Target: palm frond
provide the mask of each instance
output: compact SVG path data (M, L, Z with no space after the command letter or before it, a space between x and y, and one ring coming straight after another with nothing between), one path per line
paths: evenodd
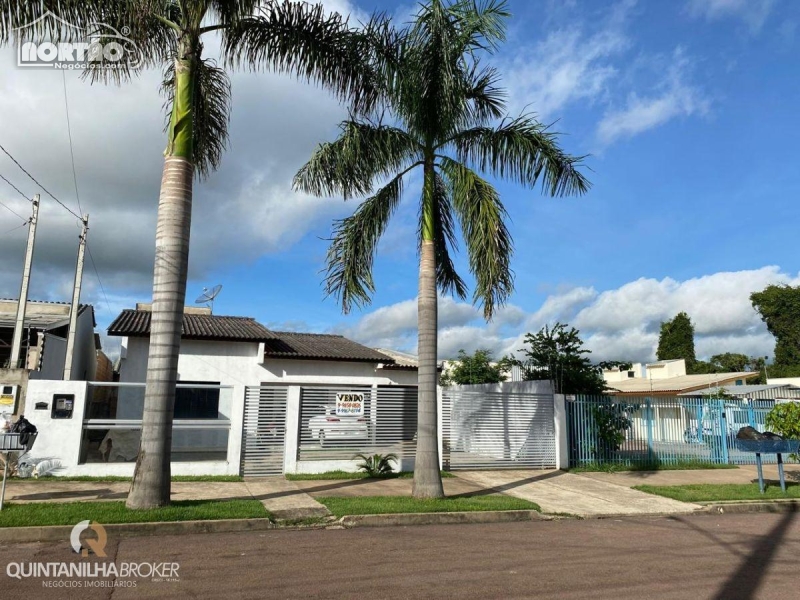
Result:
M333 238L326 257L325 291L327 295L333 295L341 305L344 313L349 313L353 306L363 306L369 303L374 289L372 270L375 254L379 240L402 197L403 183L401 174L396 177L374 195L363 202L352 216L334 222Z
M513 244L505 222L507 215L497 191L487 182L467 167L452 159L441 157L439 166L447 182L455 211L461 224L463 236L467 247L471 272L476 280L474 302L482 304L485 318L491 319L496 309L503 305L513 290L514 277L510 265L513 249Z
M420 145L409 135L401 129L385 125L368 123L351 119L340 123L341 134L336 141L320 145L306 164L299 170L294 179L294 187L299 190L319 196L341 195L347 198L371 193L374 179L389 177L406 170L418 161L421 153Z
M193 77L194 82L192 123L193 141L193 160L196 172L201 179L205 178L219 166L223 153L227 146L229 137L228 133L231 105L231 86L228 74L211 59L195 61ZM165 70L161 91L167 96L164 106L166 114L166 129L169 125L169 118L172 111L175 87L175 62L169 62Z
M450 141L459 160L502 178L509 178L532 188L541 179L543 190L551 196L561 196L585 193L591 185L578 169L582 164L583 156L577 157L566 154L557 144L558 135L532 117L524 115L517 118L505 120L497 128L477 127L457 133Z
M175 46L175 32L155 15L166 15L177 3L173 0L44 0L0 0L0 44L8 43L11 39L65 41L86 41L90 39L104 45L114 42L124 49L121 60L109 60L103 56L94 56L83 76L94 81L118 82L125 81L147 67L161 66L171 57Z
M326 14L322 4L313 4L286 1L269 1L253 16L242 18L222 30L222 52L228 65L269 69L283 73L291 73L310 82L317 83L332 91L340 98L350 101L354 111L366 110L374 106L378 97L378 81L370 60L370 41L365 34L349 25L348 19L336 13Z
M467 295L467 286L457 272L450 256L449 247L454 251L458 251L458 242L455 230L453 215L453 208L450 198L450 191L441 176L436 172L434 179L433 199L434 213L434 240L437 287L442 294L451 294L463 300ZM421 244L423 220L420 216L419 222L420 228L418 235L418 239Z
M452 5L449 9L451 13L457 16L461 25L461 34L465 51L473 51L477 50L494 51L499 44L505 40L505 22L511 15L507 8L507 0L460 0Z
M498 86L500 76L496 69L492 67L479 68L477 60L473 65L465 83L467 87L465 92L466 108L465 123L469 126L486 123L500 118L504 115L507 93L504 89Z

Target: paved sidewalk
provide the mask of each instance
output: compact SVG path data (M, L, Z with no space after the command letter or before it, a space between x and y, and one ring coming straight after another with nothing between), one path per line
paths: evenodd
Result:
M458 477L498 491L537 503L545 513L565 513L581 516L634 515L691 513L702 508L698 505L685 503L633 490L627 487L560 471L500 470L496 471L480 471L458 472Z
M744 465L734 469L674 470L650 471L634 471L610 473L600 472L590 472L575 474L583 477L623 486L654 485L661 486L703 484L744 484L757 482L757 469L755 465ZM784 464L786 482L800 481L800 465L794 464ZM777 483L779 479L777 464L765 464L763 468L764 478Z

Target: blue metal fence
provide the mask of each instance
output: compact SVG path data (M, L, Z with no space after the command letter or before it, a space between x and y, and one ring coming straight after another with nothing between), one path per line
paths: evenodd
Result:
M703 397L676 397L568 396L566 401L570 460L570 467L599 463L626 465L653 465L661 463L687 463L696 462L729 464L755 464L755 454L738 451L735 444L735 437L740 428L748 425L764 432L766 415L774 405L774 400L718 399ZM764 455L764 462L776 462L776 455Z

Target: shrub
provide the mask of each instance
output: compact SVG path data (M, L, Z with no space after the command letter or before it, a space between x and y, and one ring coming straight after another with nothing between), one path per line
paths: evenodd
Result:
M397 461L397 455L390 453L385 455L377 454L370 456L363 454L359 454L353 457L362 461L358 466L360 470L366 473L370 477L379 477L389 475L393 473L392 461Z
M766 416L766 425L768 429L788 439L800 439L800 402L786 402L775 405ZM794 454L790 456L797 461L798 455Z

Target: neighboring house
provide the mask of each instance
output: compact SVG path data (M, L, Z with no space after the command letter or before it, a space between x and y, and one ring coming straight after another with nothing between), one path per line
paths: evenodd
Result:
M62 380L64 374L70 307L69 303L34 301L27 301L19 364L10 366L11 347L15 329L18 301L13 299L0 299L0 389L0 412L24 413L27 384L30 379ZM80 305L77 318L77 325L71 375L72 380L93 380L96 373L96 353L94 333L95 323L94 308L90 305Z
M628 372L616 370L604 371L603 376L611 395L624 396L674 396L689 392L700 394L728 385L744 385L748 379L759 376L759 372L737 372L694 375L686 375L685 359L676 359L645 364L644 376L636 376L636 370L632 369Z
M765 385L722 385L712 391L722 391L728 396L732 396L736 398L754 400L777 400L800 399L800 387L788 384L769 384ZM680 394L682 396L697 396L698 392L688 392Z

